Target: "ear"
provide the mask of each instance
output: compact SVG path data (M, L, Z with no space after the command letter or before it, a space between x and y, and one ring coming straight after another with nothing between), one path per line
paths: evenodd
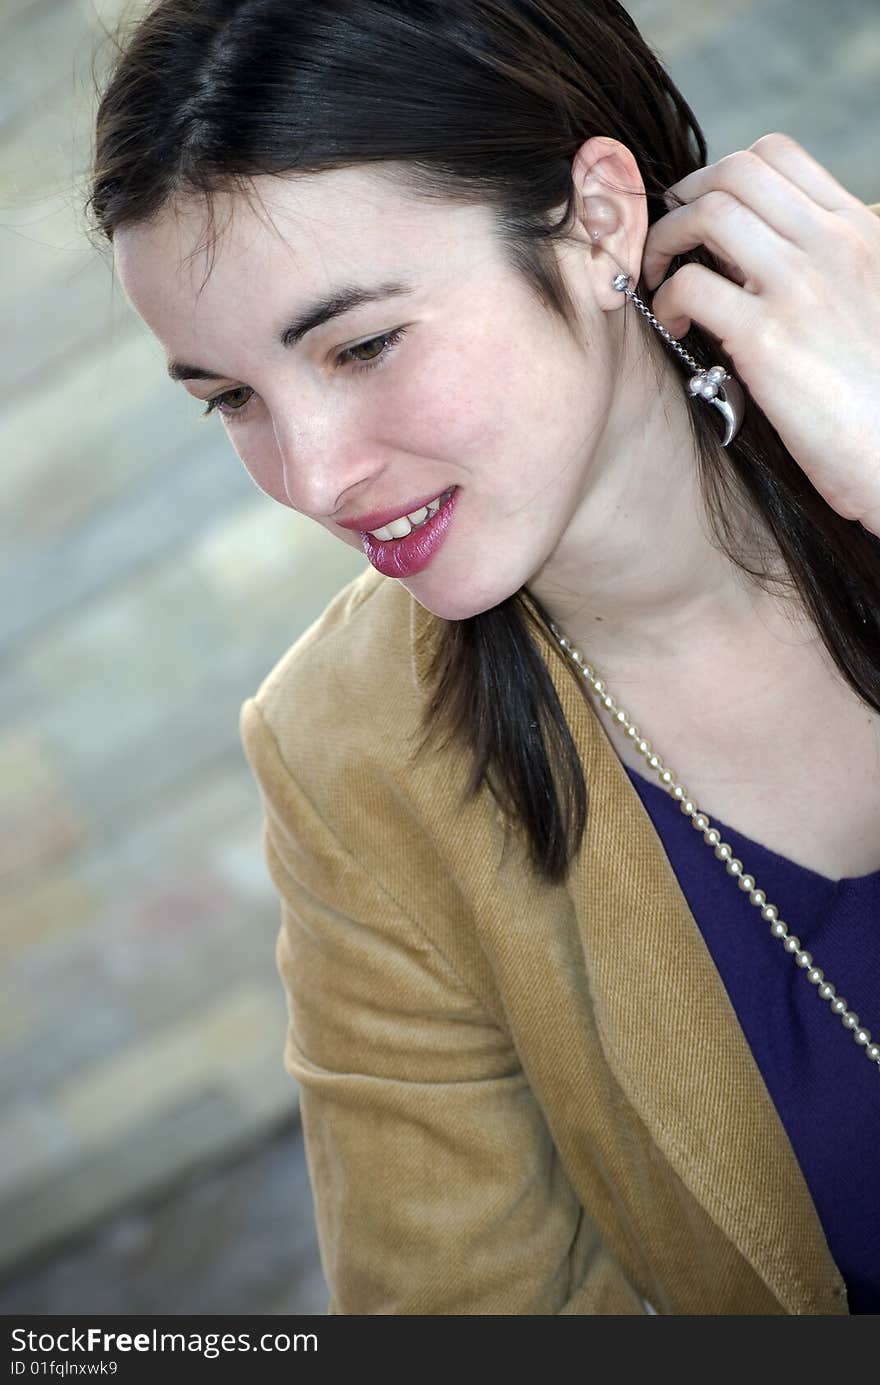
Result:
M620 269L631 275L636 283L640 280L643 251L648 231L647 198L643 180L634 156L628 148L618 140L604 136L594 136L582 144L573 159L572 178L578 197L578 218L582 235L596 273L594 286L597 301L603 309L619 308L625 300L611 285L615 275ZM591 199L596 199L596 208L602 210L602 233L598 241L592 240L587 228L591 220Z

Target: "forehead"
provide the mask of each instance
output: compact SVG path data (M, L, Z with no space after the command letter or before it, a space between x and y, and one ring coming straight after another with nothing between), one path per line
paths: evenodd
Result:
M112 247L116 272L128 297L144 318L196 300L219 301L226 297L249 298L274 282L279 270L307 290L323 288L343 270L347 275L398 270L404 261L413 268L436 273L461 267L462 258L473 255L489 228L488 209L415 197L378 167L359 167L298 176L258 177L252 180L253 195L233 190L213 195L213 228L204 202L198 198L175 202L149 221L118 228Z

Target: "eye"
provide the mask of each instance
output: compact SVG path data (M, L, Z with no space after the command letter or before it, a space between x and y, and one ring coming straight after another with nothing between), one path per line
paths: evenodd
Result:
M239 417L248 409L253 392L250 388L242 386L215 397L207 401L206 406L202 413L202 417L206 417L215 410L224 415ZM242 405L236 406L227 402L244 393L249 396Z
M381 335L340 352L336 359L340 365L354 360L358 371L373 369L384 364L406 332L406 327L401 327L388 333ZM369 352L378 346L381 349L366 360L358 363L355 353L360 352Z
M406 327L402 327L344 350L336 357L337 364L345 364L353 362L358 372L374 369L384 364L406 333ZM207 401L201 417L205 417L215 411L226 417L240 418L248 412L254 392L250 387L243 386L219 395ZM355 352L374 352L366 361L358 361ZM236 404L235 399L243 394L247 396L242 403Z

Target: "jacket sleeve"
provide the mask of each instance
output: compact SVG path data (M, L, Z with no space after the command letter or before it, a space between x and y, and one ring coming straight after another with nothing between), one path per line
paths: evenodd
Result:
M330 1289L329 1314L459 1314L645 1313L642 1302L604 1252L569 1183L511 1040L431 942L405 917L366 863L353 859L289 772L254 698L242 704L241 736L265 806L262 847L282 905L276 957L289 1008L284 1067L296 1080L323 1270Z

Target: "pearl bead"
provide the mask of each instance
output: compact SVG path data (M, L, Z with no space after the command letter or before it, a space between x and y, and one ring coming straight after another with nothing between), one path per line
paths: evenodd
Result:
M791 953L795 953L800 951L800 940L794 935L788 935L785 940L784 947Z
M836 991L835 985L825 980L819 989L819 994L822 999L828 1001L834 998Z
M867 1056L873 1061L880 1062L880 1044L872 1043L866 1049Z
M796 964L803 969L809 969L812 965L812 955L807 951L801 950L796 957Z
M707 844L714 847L720 843L720 833L714 828L709 828L704 834L704 839Z
M840 1015L845 1014L848 1008L846 1000L840 996L836 996L832 1002L830 1007L833 1013Z
M764 891L759 888L754 890L753 890L750 896L750 902L757 907L763 907L766 901L766 897Z
M847 1011L842 1017L842 1022L845 1028L851 1030L856 1030L859 1026L859 1016L853 1011Z
M688 389L690 393L695 395L701 392L703 383L703 379L702 374L695 374L688 382Z
M866 1046L870 1043L871 1037L870 1031L863 1027L858 1027L854 1033L855 1042L861 1046Z
M734 857L727 861L726 868L728 873L732 876L740 876L742 872L743 868L742 862L737 858Z
M739 885L740 889L747 892L753 890L755 885L754 878L748 874L742 874L739 879Z
M731 857L732 849L728 843L720 842L715 849L715 854L718 859L726 861Z
M705 399L710 400L715 398L718 393L718 387L714 382L706 381L700 388L700 395Z
M775 920L771 926L771 932L775 937L780 938L786 937L788 931L787 926L783 920Z
M823 971L817 967L812 967L808 973L808 979L812 984L817 985L823 980Z
M703 831L708 825L708 819L705 814L699 812L694 815L692 821L692 825L696 830Z
M766 921L770 921L778 917L778 911L776 906L772 904L767 904L762 908L761 913L762 918Z

